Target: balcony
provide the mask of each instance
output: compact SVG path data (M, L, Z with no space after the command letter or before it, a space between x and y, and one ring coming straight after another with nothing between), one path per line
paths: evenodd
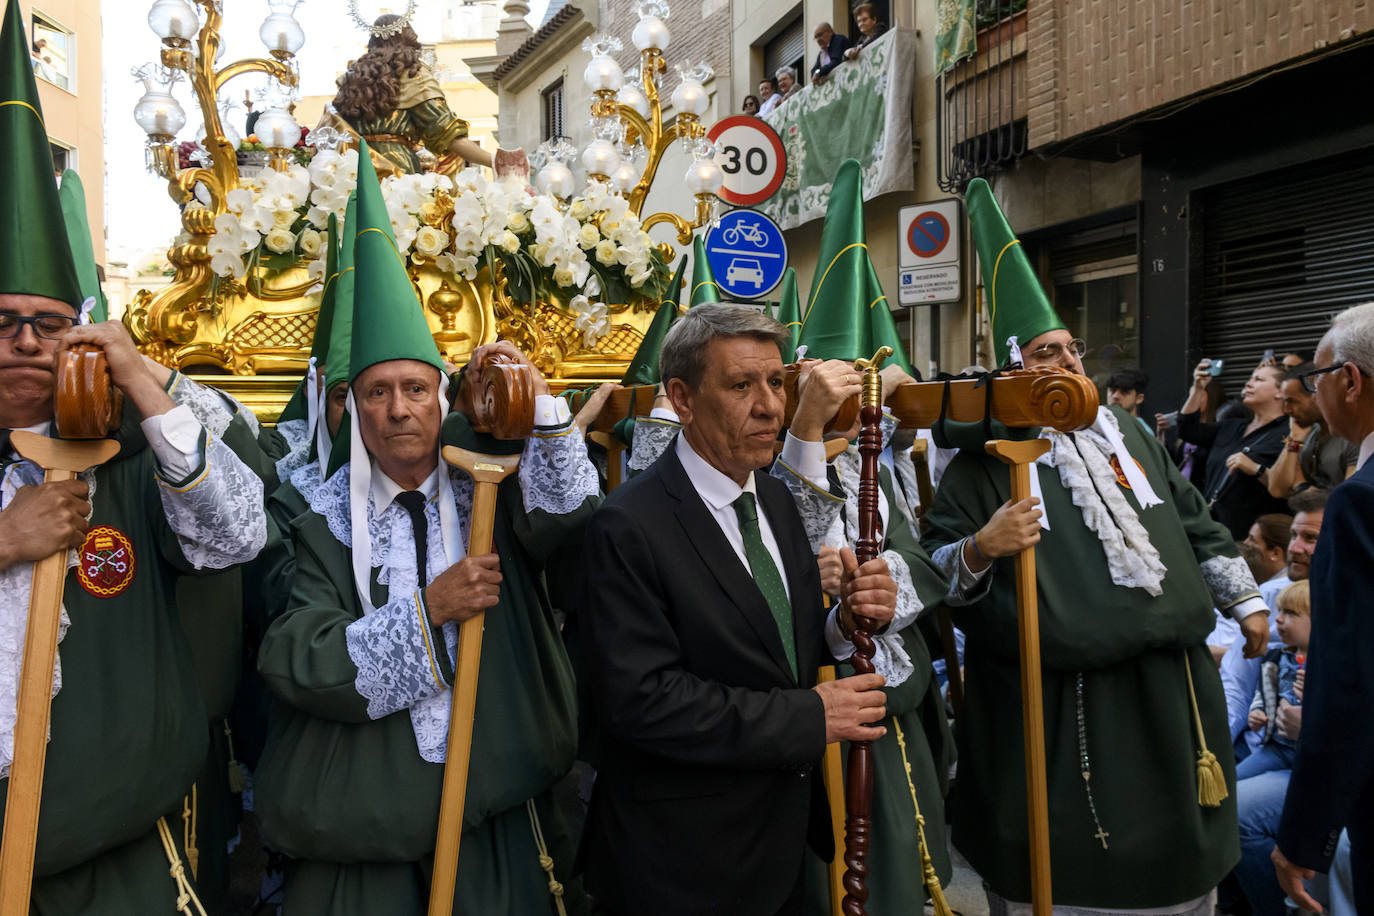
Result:
M918 39L914 31L893 29L866 46L857 59L837 66L824 83L805 85L764 119L781 137L787 156L787 168L782 188L759 208L786 230L824 217L832 179L845 159L854 158L863 166L865 199L914 188L913 127L912 116Z
M976 52L937 77L937 169L940 188L958 194L972 178L988 176L1018 159L1027 150L1027 14L1025 0L984 0L978 4L978 25Z

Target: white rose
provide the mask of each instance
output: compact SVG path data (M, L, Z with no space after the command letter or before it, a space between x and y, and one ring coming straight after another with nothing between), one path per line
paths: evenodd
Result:
M447 248L450 240L447 233L431 226L422 226L417 232L415 238L415 248L418 254L427 257L434 258Z
M583 249L589 249L595 247L600 240L600 232L594 224L588 223L581 226L578 231L577 238L578 245Z
M519 239L513 232L505 231L502 236L499 243L502 250L508 253L514 253L519 250L521 244Z
M574 277L573 272L569 269L559 268L554 270L553 277L554 283L561 287L569 287L573 285Z
M314 229L306 228L301 233L298 240L299 250L305 256L313 259L319 256L324 246L324 237Z
M273 212L273 228L290 229L296 218L296 214L294 210L279 209Z
M295 245L296 238L288 229L274 228L265 233L265 246L271 251L278 254L284 254L292 251Z
M507 221L507 226L512 232L519 233L527 231L530 225L529 220L525 214L517 211L510 214Z
M607 240L603 240L595 245L595 255L598 262L605 266L610 266L615 264L617 260L617 250L615 244Z
M574 200L569 209L569 215L581 222L585 220L592 212L584 199L579 198Z

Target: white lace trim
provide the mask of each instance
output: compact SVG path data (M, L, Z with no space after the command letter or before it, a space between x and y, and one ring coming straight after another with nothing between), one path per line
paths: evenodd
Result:
M1259 596L1259 588L1249 567L1241 557L1214 556L1200 564L1200 569L1214 601L1214 606L1224 612L1248 598Z
M197 569L223 569L253 560L266 542L266 520L262 481L220 440L209 437L205 449L205 468L200 477L185 487L173 488L159 478L159 491L166 519L177 538L186 559Z
M288 452L275 463L278 480L291 479L296 471L309 463L310 440L307 420L296 419L279 422L276 428L288 444Z
M1115 417L1108 411L1100 410L1097 423L1091 428L1068 434L1046 429L1041 436L1051 442L1051 450L1038 461L1057 469L1063 487L1069 490L1074 505L1080 509L1084 523L1099 537L1113 583L1124 587L1143 588L1152 596L1162 595L1162 581L1167 571L1138 516L1123 493L1110 463L1115 451L1110 438L1098 428L1108 423L1119 438ZM1134 460L1127 454L1121 460L1123 464Z
M436 679L437 664L429 654L437 650L416 599L417 574L413 532L408 512L395 501L378 517L370 494L367 509L367 525L378 582L388 588L388 602L346 628L346 647L356 667L355 689L368 703L368 715L375 719L408 708L420 757L429 762L444 762L452 693ZM352 549L352 523L349 508L351 466L345 465L305 496L313 510L324 518L332 534L343 545ZM436 498L426 504L428 577L429 581L449 567ZM448 471L464 546L467 542L473 492L471 479L457 470ZM443 626L445 646L451 666L456 658L458 626L451 622Z
M289 481L309 506L313 494L323 485L320 468L318 461L312 461L301 466L291 473Z
M662 420L643 418L635 422L631 451L628 463L629 470L637 472L647 469L663 454L681 429L680 424Z
M600 492L600 483L595 467L589 459L584 438L576 427L570 424L566 429L544 434L536 432L526 440L518 472L526 512L543 511L552 515L567 515Z
M175 403L187 406L196 420L216 438L221 437L232 421L233 413L219 394L203 386L184 375L178 374L169 394ZM253 422L255 428L256 417Z
M23 562L0 571L0 778L8 778L14 755L14 733L17 722L17 705L32 584L33 563ZM21 461L8 467L0 484L0 506L7 506L19 487L42 484L44 472L31 462ZM54 660L52 697L56 697L62 686L60 649ZM60 608L58 644L64 639L70 625L69 615L64 603ZM77 476L89 486L89 496L93 504L96 488L94 472L85 472ZM77 564L77 551L69 551L68 569Z

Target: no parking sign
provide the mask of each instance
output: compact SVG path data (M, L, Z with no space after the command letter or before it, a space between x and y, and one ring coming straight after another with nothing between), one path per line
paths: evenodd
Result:
M743 207L752 207L768 199L781 187L786 169L786 155L781 139L767 123L753 116L739 115L725 118L711 128L706 137L716 146L716 160L724 173L724 183L718 197L733 205Z
M960 236L962 224L959 199L948 199L901 208L899 215L899 303L905 305L930 305L959 301L961 296Z

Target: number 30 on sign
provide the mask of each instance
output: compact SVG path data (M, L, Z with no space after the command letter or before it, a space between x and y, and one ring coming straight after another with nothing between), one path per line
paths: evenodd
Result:
M716 160L724 173L724 183L719 195L725 202L738 206L754 206L768 199L780 188L786 171L786 156L782 142L775 131L761 119L745 115L726 117L712 127L706 136L716 147Z

